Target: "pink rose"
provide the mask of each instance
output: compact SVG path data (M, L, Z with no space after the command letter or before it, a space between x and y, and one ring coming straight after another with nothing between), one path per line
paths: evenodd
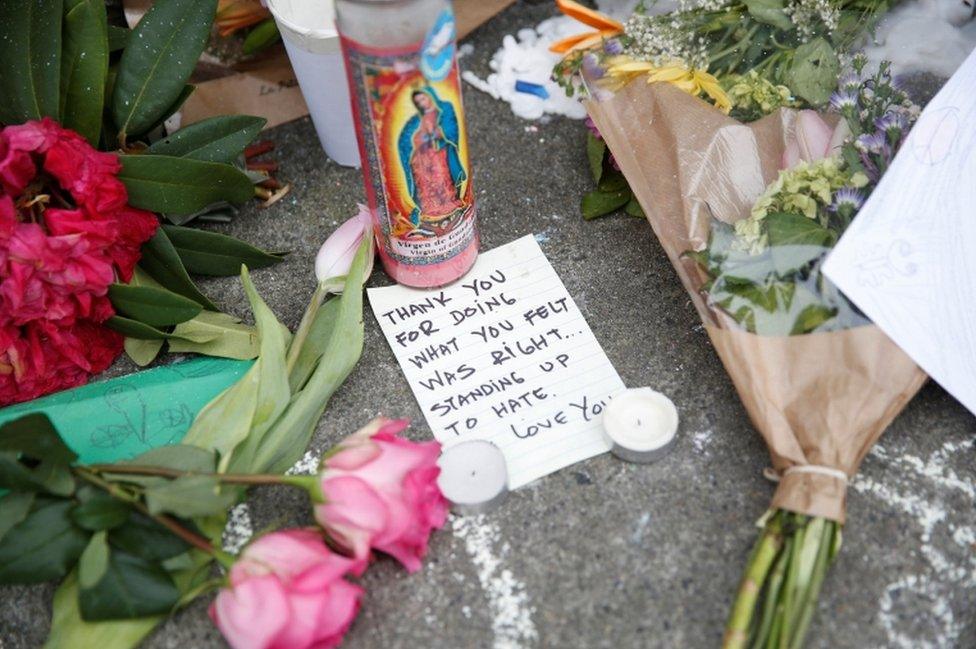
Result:
M318 533L310 530L292 529L267 534L247 546L229 572L229 587L222 589L209 609L210 616L233 649L326 649L338 646L359 610L362 588L343 579L346 573L358 573L365 568L365 562L339 556L329 550Z
M827 157L831 152L831 142L834 131L814 110L802 110L798 112L792 139L788 142L783 154L781 168L786 169L792 168L802 161L807 162L813 162Z
M436 482L440 470L436 463L440 453L440 444L436 442L416 443L397 436L408 426L408 421L377 418L342 442L337 452L324 460L320 477L320 488L324 503L315 506L315 517L333 538L360 559L368 558L370 548L392 555L412 573L420 568L432 529L442 527L446 520L448 505Z

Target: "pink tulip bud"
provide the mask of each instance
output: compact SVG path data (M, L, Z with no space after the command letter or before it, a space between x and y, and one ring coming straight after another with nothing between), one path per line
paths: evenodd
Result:
M345 279L357 251L365 236L372 236L372 219L368 208L360 203L358 213L346 221L335 230L323 244L316 255L315 264L315 272L318 282L326 284L329 291L333 293L341 293ZM372 271L373 259L370 255L363 279L364 283Z
M800 162L812 162L825 158L831 154L831 141L834 131L814 110L802 110L798 112L794 128L793 138L788 142L784 151L781 168L786 169L792 168Z

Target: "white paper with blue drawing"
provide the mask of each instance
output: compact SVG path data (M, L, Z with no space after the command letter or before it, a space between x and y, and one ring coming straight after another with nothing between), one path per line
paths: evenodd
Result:
M827 260L823 272L933 378L971 410L976 413L976 53L972 54L923 112L887 173Z

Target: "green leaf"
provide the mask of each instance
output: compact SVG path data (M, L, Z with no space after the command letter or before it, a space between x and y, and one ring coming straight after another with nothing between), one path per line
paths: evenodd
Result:
M137 320L116 315L108 319L105 323L108 327L130 338L143 341L163 341L169 338L169 334L164 331L146 324Z
M122 55L112 105L114 119L122 136L137 136L147 131L156 123L167 116L166 112L179 97L208 40L218 0L157 0L136 26Z
M108 536L110 544L129 553L150 561L161 561L181 554L187 551L190 546L185 542L154 520L136 511L131 511L129 518L125 524L110 531Z
M636 198L632 197L625 206L624 209L626 213L632 216L640 218L646 218L646 215Z
M175 444L151 449L137 456L124 464L161 467L191 472L213 472L216 466L216 456L214 451L186 444Z
M4 66L0 79L0 123L15 124L45 116L59 119L59 71L61 58L62 0L3 0L0 4L0 62Z
M598 189L602 192L607 193L619 192L625 190L629 191L629 186L623 174L615 169L605 173L598 185Z
M744 0L744 3L749 13L759 22L768 24L782 30L789 30L794 27L789 17L784 10L784 4L783 0Z
M331 333L335 326L339 313L339 306L341 302L337 297L326 301L319 309L309 331L304 344L299 352L289 377L290 386L293 393L301 389L305 384L319 362L331 337Z
M231 163L241 156L245 147L259 134L266 122L264 118L241 115L229 115L209 118L182 128L164 138L157 141L148 148L146 153L216 162Z
M280 40L280 34L276 24L274 18L268 18L253 28L246 36L242 46L242 50L245 55L250 55L259 52Z
M124 348L126 353L134 363L140 367L144 367L148 365L157 357L163 346L163 340L159 339L144 339L133 337L126 337L124 343Z
M836 241L836 234L832 231L821 226L816 220L808 218L801 214L780 212L767 215L765 221L767 227L769 246L810 246L831 247Z
M827 102L836 86L840 65L837 55L829 43L821 36L797 47L793 61L788 72L788 85L791 90L814 106L820 106Z
M124 27L113 25L108 25L107 30L109 52L115 52L124 49L127 44L130 34L130 30Z
M161 286L192 300L211 311L218 311L218 307L202 293L190 277L180 257L179 253L172 243L166 230L161 227L150 240L143 245L139 267ZM143 277L138 275L135 282L143 282Z
M130 510L129 505L105 493L98 493L91 498L75 507L71 512L71 519L77 526L90 531L99 531L111 529L124 523L128 518Z
M60 88L60 112L63 125L80 133L93 146L98 146L102 123L105 85L108 71L109 47L105 4L103 0L67 0L65 9Z
M837 309L829 307L823 304L811 304L803 308L797 316L789 335L800 335L810 333L814 331L833 318L837 315Z
M620 191L610 192L595 191L585 194L581 203L581 211L584 219L588 220L611 213L620 208L625 206L630 200L632 196L632 192L629 189Z
M595 183L599 183L602 177L604 169L604 160L606 149L606 145L604 141L588 131L587 133L586 150L587 158L592 178Z
M167 571L159 565L119 550L110 552L107 567L102 577L93 587L85 588L83 584L78 595L82 619L92 621L135 618L169 612L179 599L179 591Z
M146 504L152 514L167 512L183 517L207 516L222 513L236 501L236 493L219 493L220 482L217 477L205 475L192 475L174 479L149 487L145 491Z
M197 302L169 290L121 284L111 284L108 290L108 294L115 310L139 321L154 326L162 326L173 325L191 319L201 312L202 308Z
M259 354L259 343L257 331L254 327L242 324L235 318L226 314L204 311L196 317L184 323L177 325L169 342L170 350L175 353L197 353L220 357L244 360L254 358Z
M0 539L2 539L10 529L22 521L27 515L30 510L35 498L35 494L31 492L13 492L0 497Z
M339 299L339 312L330 331L322 358L303 389L293 397L287 409L265 436L249 466L241 466L237 469L256 472L284 472L300 459L308 445L316 424L321 417L331 397L352 371L362 352L363 346L363 277L368 259L373 255L372 238L368 237L363 241L352 263L343 292Z
M245 174L235 167L228 164L159 155L130 155L124 154L119 156L122 167L118 177L126 184L130 205L157 212L180 214L193 213L207 206L223 200L234 203L243 203L254 196L253 184Z
M107 571L109 559L109 547L107 541L107 535L105 531L99 531L93 535L80 557L78 564L79 585L84 589L91 588L101 580Z
M64 443L46 415L42 413L32 413L0 425L0 488L35 491L45 491L64 496L72 494L75 486L69 465L78 457Z
M77 571L72 571L56 590L53 602L53 612L50 632L43 649L70 649L87 648L108 649L132 649L163 620L165 616L154 616L135 619L98 622L87 622L82 619L79 607L79 589Z
M172 243L177 253L189 272L211 276L230 276L240 274L242 264L252 269L267 267L282 261L282 255L265 251L237 239L221 234L198 229L164 224L162 228Z
M275 422L288 405L291 398L285 364L287 345L286 331L257 292L245 267L242 271L242 282L253 310L260 341L260 351L257 361L239 381L212 401L200 412L184 438L184 443L215 449L221 456L220 471L226 471L234 456L250 458L265 433ZM236 469L247 471L248 459Z
M70 571L88 542L88 534L73 524L69 514L75 504L70 500L37 499L31 511L21 522L11 528L0 542L0 583L37 583L62 577Z

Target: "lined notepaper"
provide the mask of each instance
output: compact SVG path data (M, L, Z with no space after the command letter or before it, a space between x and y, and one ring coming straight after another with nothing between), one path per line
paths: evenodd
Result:
M508 464L511 488L516 488L566 466L610 449L602 431L601 414L609 399L624 386L570 295L532 235L482 254L470 272L458 282L440 290L420 290L397 286L368 289L370 304L436 438L446 446L468 439L487 439L503 450Z

